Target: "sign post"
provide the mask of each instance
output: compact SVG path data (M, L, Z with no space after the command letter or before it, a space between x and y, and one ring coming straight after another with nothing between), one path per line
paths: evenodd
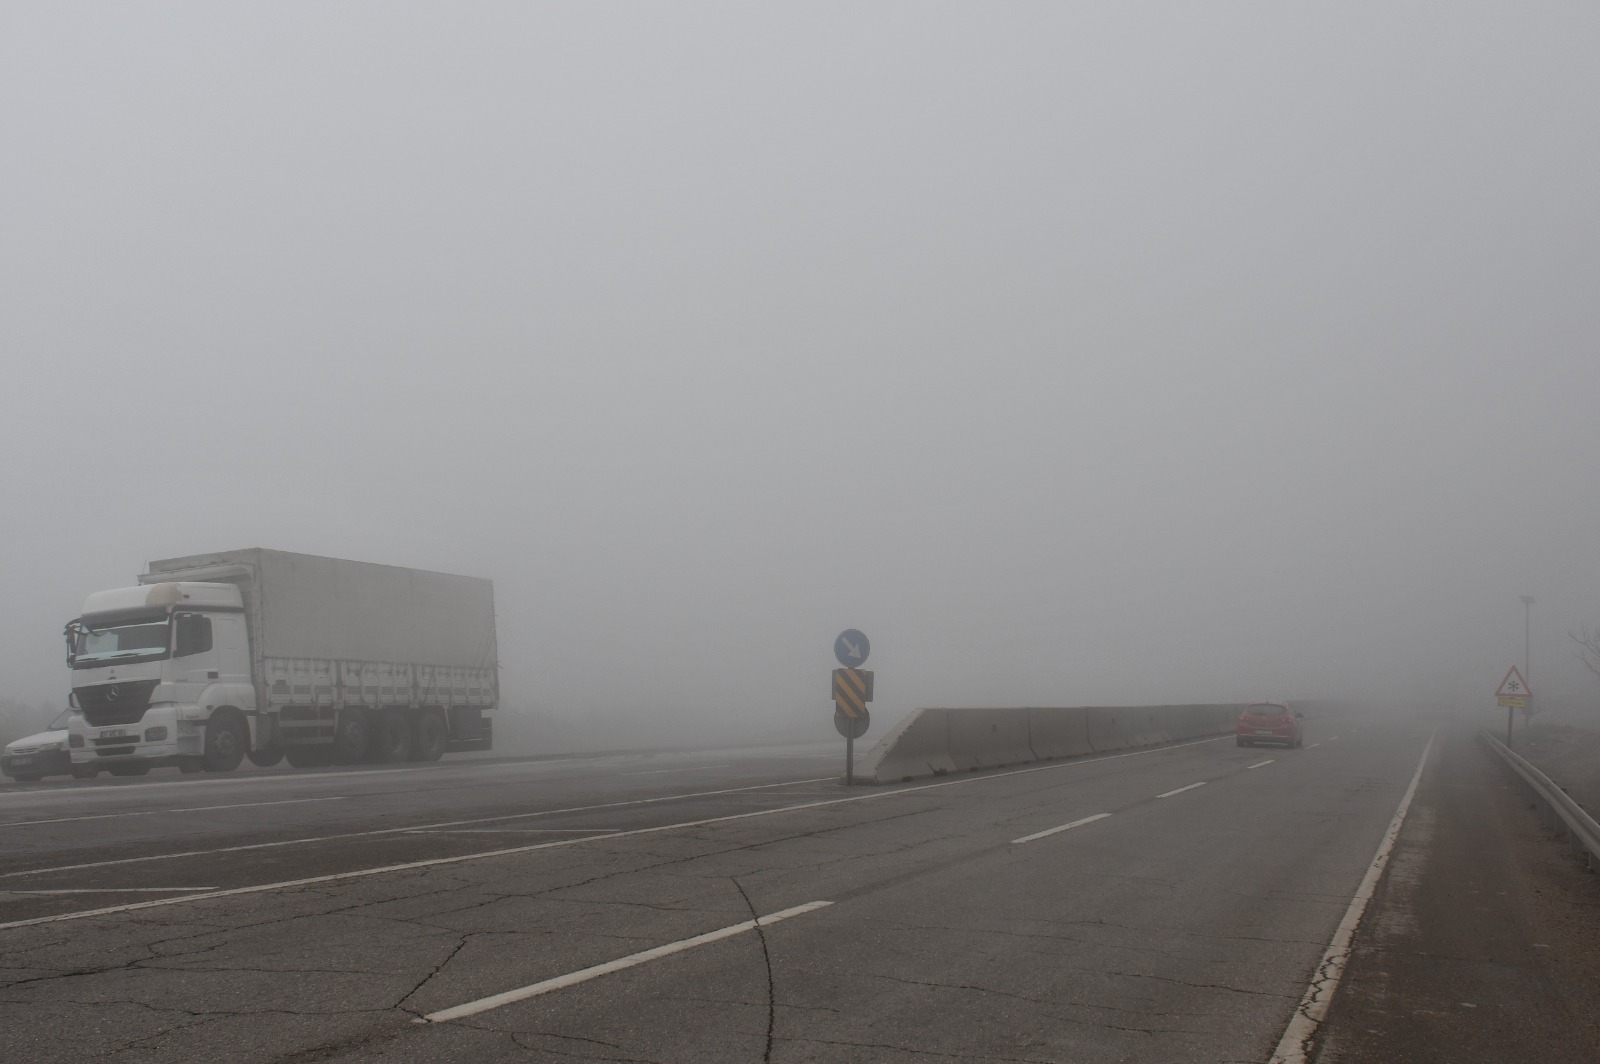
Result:
M870 715L865 704L873 700L874 672L855 667L865 662L870 650L870 642L864 634L853 628L840 633L834 644L835 657L843 667L833 670L831 691L835 707L834 721L836 729L846 740L846 786L853 786L853 741L864 734L870 726Z
M1513 739L1514 710L1527 708L1532 693L1517 667L1513 665L1508 671L1496 693L1498 704L1507 708L1507 731L1506 746L1510 749Z

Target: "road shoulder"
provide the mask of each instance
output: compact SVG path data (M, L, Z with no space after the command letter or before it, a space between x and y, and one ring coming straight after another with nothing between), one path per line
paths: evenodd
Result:
M1600 997L1600 877L1588 873L1572 849L1549 835L1513 778L1465 728L1443 734L1393 858L1360 931L1344 983L1322 1033L1318 1064L1445 1064L1600 1059L1600 1023L1593 1006Z

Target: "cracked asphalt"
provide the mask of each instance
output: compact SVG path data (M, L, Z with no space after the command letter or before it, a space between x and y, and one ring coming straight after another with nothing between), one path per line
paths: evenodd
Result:
M1264 1061L1272 1051L1405 790L1429 732L1371 720L1313 721L1311 750L1237 749L1230 739L884 788L842 788L833 747L428 765L416 769L282 773L5 789L0 805L0 1059L24 1061L695 1061ZM444 1023L419 1018L564 976L580 980ZM695 937L821 900L832 905L686 947ZM594 976L573 974L670 945L681 949ZM1024 844L1012 840L1103 812L1111 816Z

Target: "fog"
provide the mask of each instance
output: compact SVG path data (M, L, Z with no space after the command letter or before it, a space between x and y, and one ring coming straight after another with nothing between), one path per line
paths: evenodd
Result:
M1600 709L1600 684L1577 662L1567 630L1600 623L1600 196L1600 10L1589 4L1100 5L70 4L51 1L0 9L0 428L5 604L0 616L0 695L60 705L68 686L59 633L90 591L132 583L149 559L256 545L493 578L504 698L499 730L518 750L833 738L828 683L834 634L852 626L872 637L874 731L920 705L1061 705L1358 696L1487 712L1502 673L1523 655L1523 594L1531 594L1534 689L1553 704Z

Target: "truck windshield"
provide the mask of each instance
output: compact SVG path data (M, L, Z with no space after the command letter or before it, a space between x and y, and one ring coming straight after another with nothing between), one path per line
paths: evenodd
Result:
M133 661L156 660L167 656L169 643L169 622L163 613L152 617L128 618L105 624L86 623L78 633L73 664L74 668L92 668L118 661Z

